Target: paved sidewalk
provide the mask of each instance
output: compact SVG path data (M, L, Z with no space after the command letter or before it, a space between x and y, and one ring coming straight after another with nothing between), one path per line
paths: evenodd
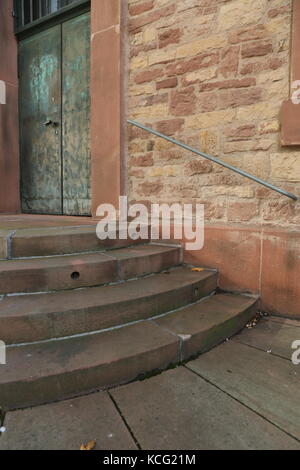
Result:
M263 320L253 329L246 329L238 336L183 366L170 370L152 378L113 389L108 392L100 392L76 399L6 414L4 424L6 431L0 439L0 449L79 449L80 445L93 440L97 441L96 450L153 449L161 450L216 449L300 449L300 396L299 389L300 367L291 363L292 342L300 339L300 322L270 317Z

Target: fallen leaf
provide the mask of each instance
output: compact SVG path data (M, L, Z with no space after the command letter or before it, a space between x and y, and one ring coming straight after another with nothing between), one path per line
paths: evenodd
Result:
M93 440L93 441L88 442L85 446L83 443L80 447L80 450L83 450L90 451L94 449L96 445L96 441Z
M192 271L195 272L200 272L204 271L204 268L192 268Z

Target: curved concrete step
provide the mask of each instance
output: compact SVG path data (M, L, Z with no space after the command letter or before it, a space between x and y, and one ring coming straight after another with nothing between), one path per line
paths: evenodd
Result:
M1 366L0 385L0 406L5 410L18 408L50 402L86 393L96 389L102 389L128 382L154 371L162 370L209 349L241 329L256 312L257 300L249 297L220 294L206 299L201 302L167 315L109 331L95 333L82 336L20 346L9 347L7 353L7 366Z
M163 273L132 281L125 282L114 285L86 288L52 293L11 296L4 297L0 302L0 338L8 344L30 342L99 330L151 317L180 307L209 295L217 288L217 273L212 271L193 272L190 267L179 267Z
M97 251L107 249L112 249L121 248L146 242L146 240L133 240L129 239L121 240L118 233L116 239L110 239L102 241L97 238L96 231L96 225L83 225L74 227L67 226L35 228L26 228L0 232L0 256L7 259L16 258L29 257L50 256L54 255L78 253Z
M181 263L181 249L173 246L147 245L142 245L134 247L99 253L84 254L24 259L17 259L6 261L0 261L0 294L37 292L61 290L100 285L128 279L162 271Z

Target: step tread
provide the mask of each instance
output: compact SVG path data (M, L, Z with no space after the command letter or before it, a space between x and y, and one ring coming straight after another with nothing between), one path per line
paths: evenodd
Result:
M118 235L118 229L116 237L111 237L105 240L101 240L97 237L96 228L96 224L92 225L85 225L71 226L31 228L18 229L10 233L10 253L5 254L10 258L20 258L34 256L54 255L87 252L97 251L102 249L113 249L136 245L147 242L146 240L136 239L138 240L124 239ZM7 238L4 233L2 240L7 243Z
M167 314L155 320L157 324L172 331L173 333L183 335L188 335L192 334L194 330L199 331L204 331L217 325L226 320L235 316L240 312L248 308L257 302L257 297L250 297L242 295L232 294L225 293L211 296L197 303L181 309L171 314Z
M71 267L78 263L81 264L85 263L96 264L100 262L105 262L113 260L122 260L154 255L178 250L179 247L163 245L153 245L150 244L118 249L110 251L101 251L89 253L82 253L66 255L59 255L39 257L23 258L7 260L0 260L0 274L20 270L45 269L50 268L54 269L70 265Z
M22 406L23 402L27 404L41 403L87 392L92 389L106 387L130 381L142 374L156 370L162 370L172 364L179 363L198 353L211 348L218 342L225 339L229 331L231 335L243 327L255 310L257 299L235 295L219 294L159 318L154 318L107 331L86 334L63 339L9 347L7 351L7 366L1 366L0 385L0 403L7 407ZM182 339L182 334L190 335ZM191 343L191 348L185 347Z
M60 291L47 293L11 296L4 296L0 302L0 319L10 316L23 316L25 312L27 315L44 314L91 307L102 306L109 304L117 304L124 301L134 299L146 299L147 297L167 291L173 291L177 288L216 276L216 272L207 270L200 272L195 272L185 266L172 269L164 273L157 274L136 280L129 281L107 286L91 287L73 290Z

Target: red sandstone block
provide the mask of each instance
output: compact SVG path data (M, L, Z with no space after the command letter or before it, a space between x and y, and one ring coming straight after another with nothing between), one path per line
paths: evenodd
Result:
M159 35L159 48L161 48L165 47L170 44L179 43L181 35L181 32L179 28L175 29L170 29L166 31L165 31Z
M242 50L241 52L242 58L247 58L259 56L264 56L272 52L273 50L272 42L270 41L254 41L256 42L244 44L242 46Z
M238 46L229 46L222 51L221 56L221 63L219 68L219 72L226 78L231 75L236 75L238 70L239 63L239 59L240 47Z
M248 124L250 125L246 125L235 127L228 127L224 129L224 134L232 140L253 137L256 133L256 129L255 125L252 125Z
M194 87L189 87L182 91L173 91L171 94L171 100L170 111L172 115L178 116L182 116L191 114L195 111L196 103L197 105L197 100L196 96L194 92Z
M188 72L192 72L198 70L202 68L209 67L218 63L219 61L219 52L211 53L202 54L191 59L187 60L180 61L174 64L171 64L166 67L166 72L167 76L174 76L181 75Z
M154 0L147 0L149 1L144 1L144 2L131 5L129 5L129 12L131 16L136 16L141 14L152 9L154 5Z
M219 95L219 105L221 109L232 107L243 106L257 103L261 98L262 92L262 88L252 88L248 89L243 89L223 90Z
M236 202L228 204L227 215L229 221L249 221L258 215L259 211L259 203L256 201L248 201L244 202Z
M154 22L158 20L162 17L165 17L174 14L176 8L175 4L172 4L162 8L154 10L142 15L138 16L137 16L129 21L129 30L132 31Z
M214 111L218 106L218 96L214 93L202 93L198 99L197 102L197 111L207 112Z
M164 70L162 69L154 69L150 70L144 71L136 75L135 80L135 82L139 84L147 82L150 82L157 79L158 78L162 77L164 74Z
M141 156L133 157L130 159L130 163L132 166L141 167L146 167L153 166L154 161L153 160L153 154L150 152L146 154Z
M187 176L193 176L198 174L209 173L211 172L213 167L212 162L202 159L203 160L198 160L194 159L196 160L189 161L186 166L186 172Z
M156 83L156 88L157 90L167 88L173 88L177 86L178 82L178 81L177 77L174 77L170 78L160 81Z
M160 132L169 136L172 135L181 129L184 123L184 119L170 119L172 120L167 120L161 121L156 124L156 130Z
M251 74L255 74L265 70L275 70L279 68L284 64L284 60L280 58L276 57L273 57L268 60L264 60L261 62L252 62L246 63L241 67L240 72L243 75Z
M158 182L151 182L147 181L139 185L138 191L139 195L146 197L148 197L152 195L159 195L161 192L163 188L163 184L157 181Z

